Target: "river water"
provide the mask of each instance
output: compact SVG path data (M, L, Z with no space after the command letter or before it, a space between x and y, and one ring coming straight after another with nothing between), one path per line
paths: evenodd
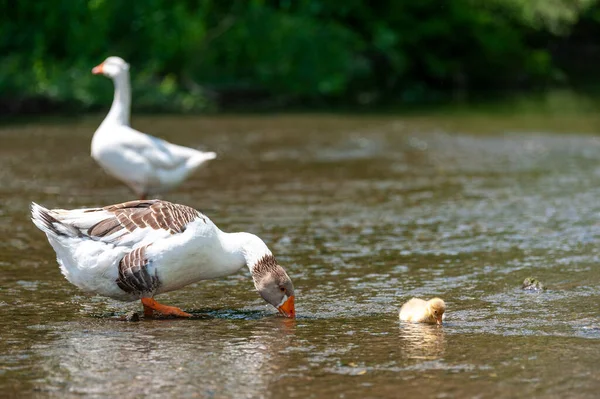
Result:
M283 319L256 294L247 269L225 279L202 282L158 298L194 314L194 319L121 321L128 312L141 310L140 304L87 296L63 279L48 242L29 220L28 207L31 200L49 207L77 208L104 205L134 199L126 187L104 174L88 155L91 137L102 117L26 122L0 127L0 397L79 397L322 398L421 397L432 398L597 397L600 387L600 138L600 119L595 116L377 116L313 115L229 116L211 117L151 116L134 118L134 127L177 143L216 151L219 158L165 198L200 209L225 231L249 231L262 237L291 276L296 289L297 320ZM399 305L414 296L444 298L449 309L443 327L399 323ZM539 279L549 288L542 292L522 291L521 282L530 275Z

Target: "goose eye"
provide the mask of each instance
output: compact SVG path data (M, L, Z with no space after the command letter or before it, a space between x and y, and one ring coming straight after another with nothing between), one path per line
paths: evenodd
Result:
M285 288L284 287L280 287L280 291L283 292L285 292Z
M437 315L438 313L438 311L434 311L434 315Z

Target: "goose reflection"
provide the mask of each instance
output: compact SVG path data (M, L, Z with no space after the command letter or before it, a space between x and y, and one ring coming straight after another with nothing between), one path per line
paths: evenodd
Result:
M436 360L442 357L445 351L446 344L443 327L437 325L414 323L400 323L399 328L399 335L402 348L408 358L417 359Z
M163 394L173 397L195 395L214 397L231 396L258 397L267 392L270 384L292 366L288 357L277 354L290 345L295 333L295 321L273 317L260 320L228 320L218 319L186 321L163 320L133 324L109 320L91 321L85 324L64 324L54 329L55 341L35 347L42 359L45 378L38 381L38 391L62 391L79 394L110 394L152 396Z

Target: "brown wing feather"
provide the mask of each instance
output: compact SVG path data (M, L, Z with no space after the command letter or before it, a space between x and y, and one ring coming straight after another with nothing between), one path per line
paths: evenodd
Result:
M123 228L119 221L116 217L110 217L112 218L105 219L96 224L88 229L88 235L96 237L104 237L113 233Z
M103 220L88 229L87 233L91 236L101 238L112 234L122 229L132 232L138 228L145 228L149 227L156 230L162 229L168 231L172 234L180 233L184 231L189 223L202 216L200 212L190 207L159 200L143 200L139 201L132 201L104 207L103 210L110 212L113 216Z
M119 270L118 277L116 281L117 285L124 291L139 296L146 294L152 294L159 287L160 283L157 275L151 275L148 270L149 261L145 255L145 251L148 246L140 247L132 251L123 257L119 264Z

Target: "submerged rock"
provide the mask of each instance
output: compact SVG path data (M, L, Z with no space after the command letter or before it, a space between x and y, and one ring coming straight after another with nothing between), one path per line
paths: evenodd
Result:
M126 315L125 316L124 320L130 322L138 322L140 321L140 317L138 313L136 312L131 312Z
M522 288L525 290L539 291L546 290L546 288L540 281L533 277L528 277L523 281Z

